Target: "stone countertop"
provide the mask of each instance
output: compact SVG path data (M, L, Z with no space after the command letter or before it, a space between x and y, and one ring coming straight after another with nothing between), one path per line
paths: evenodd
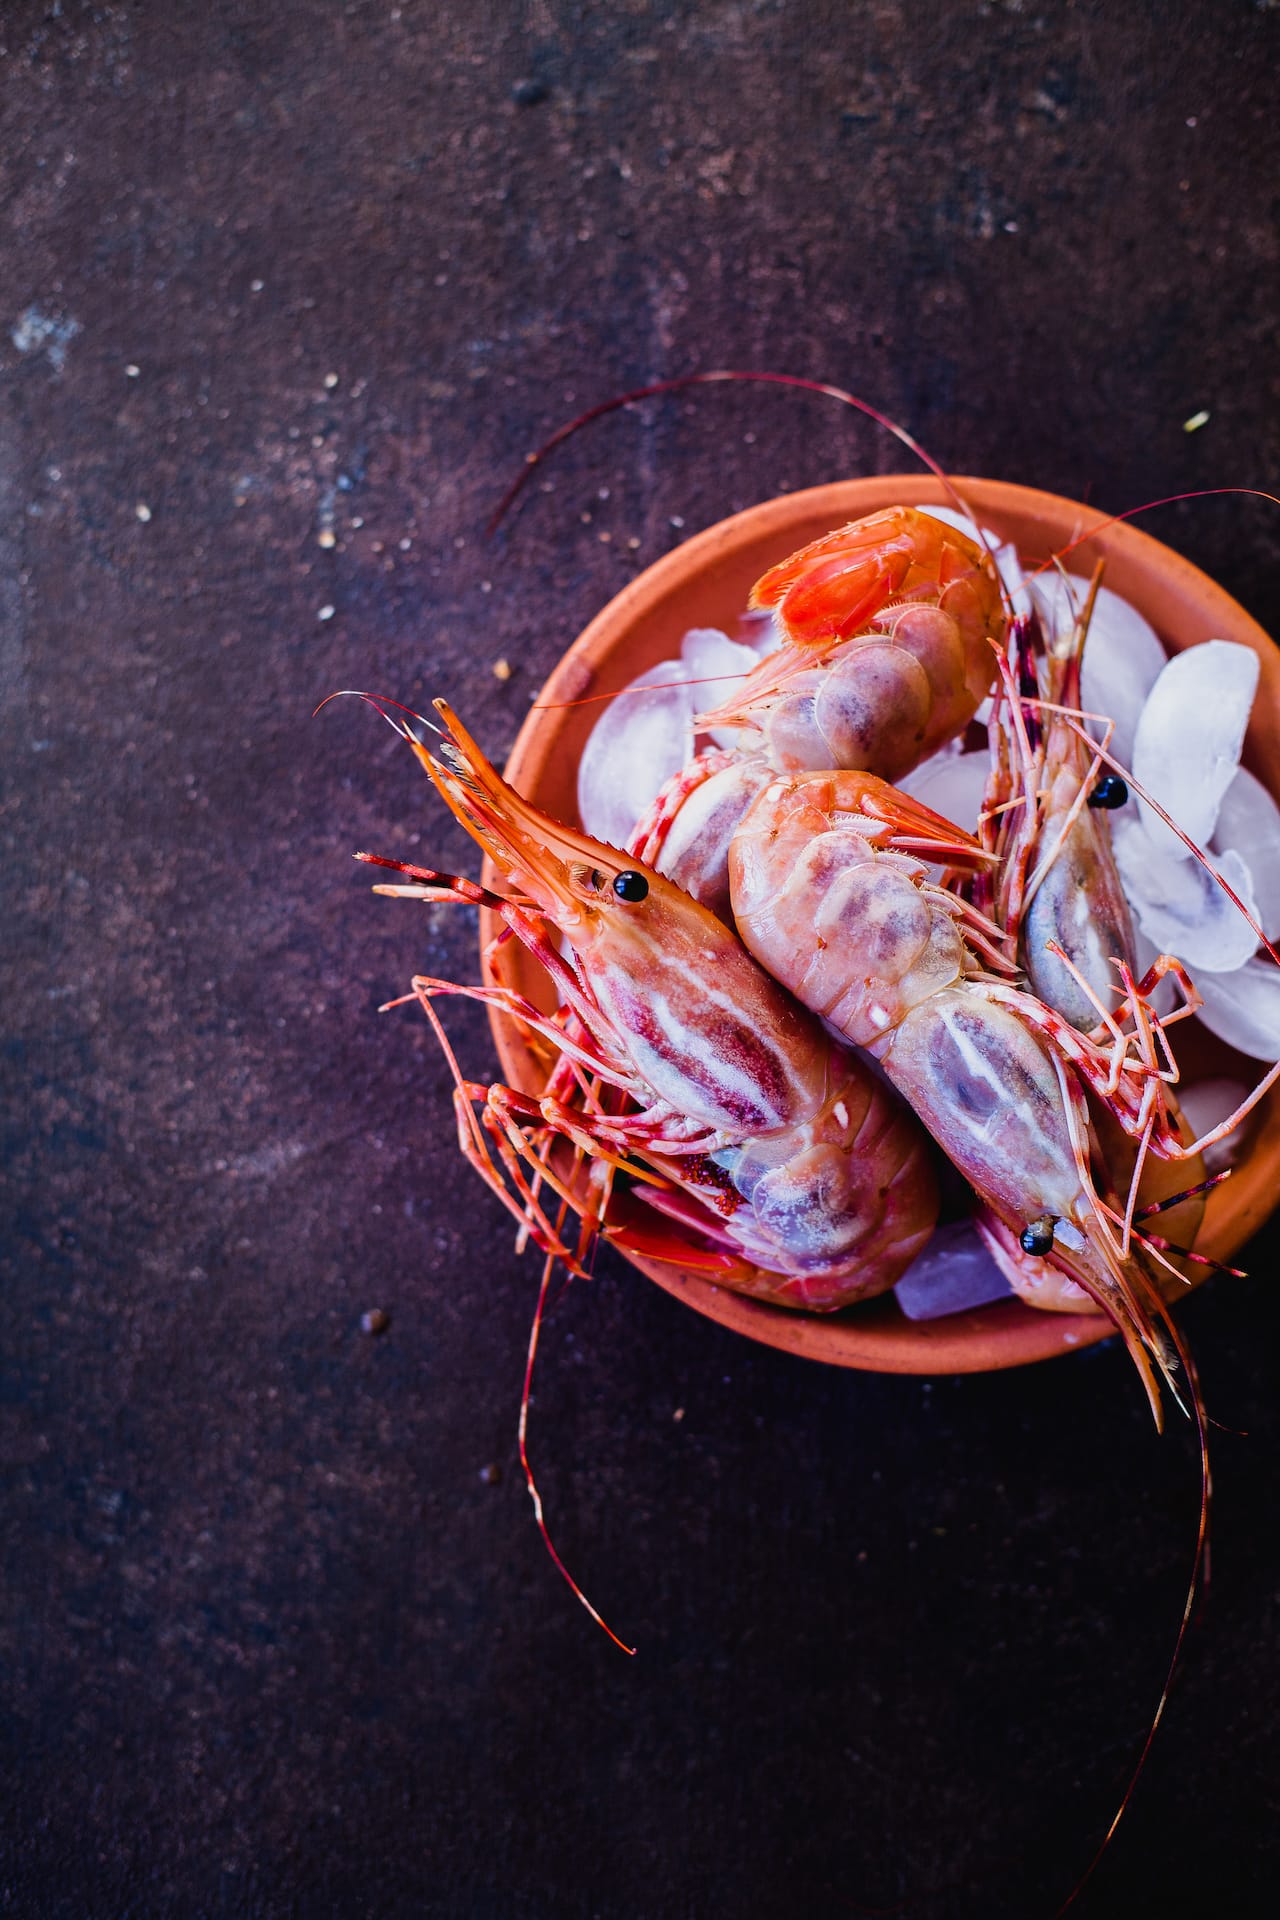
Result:
M372 899L356 847L474 871L470 849L388 731L353 701L310 714L335 687L450 699L500 759L553 662L600 604L685 533L775 492L904 461L867 423L816 399L743 387L695 392L610 418L560 452L492 543L483 523L526 451L575 410L646 380L717 365L783 369L848 384L906 424L950 468L1037 484L1111 509L1216 486L1274 488L1280 452L1275 349L1278 11L1262 3L1149 11L1089 4L571 4L9 3L0 18L0 644L6 1176L1 1253L0 1911L44 1920L205 1915L546 1917L1051 1915L1105 1829L1162 1687L1194 1541L1196 1456L1181 1420L1161 1440L1116 1344L1017 1374L926 1381L823 1372L701 1322L611 1256L559 1302L546 1330L530 1431L556 1541L591 1597L641 1651L624 1659L576 1608L538 1541L514 1450L536 1266L456 1152L448 1079L423 1021L375 1009L417 970L474 979L474 917ZM1217 1431L1214 1580L1142 1784L1079 1914L1261 1915L1278 1872L1275 1230L1185 1311ZM1142 523L1192 556L1276 631L1280 512L1234 497L1165 507ZM460 1004L448 1017L469 1073L494 1071L483 1018Z

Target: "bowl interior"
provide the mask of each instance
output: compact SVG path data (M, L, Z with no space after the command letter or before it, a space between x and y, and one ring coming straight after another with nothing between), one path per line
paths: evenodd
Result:
M562 658L524 723L505 772L516 788L557 819L577 824L576 778L579 758L603 703L568 704L616 692L657 661L678 654L684 632L699 625L733 629L755 580L774 562L833 527L894 503L943 503L949 498L939 480L912 474L875 476L807 490L754 507L698 534L641 574L604 608ZM1212 637L1239 641L1259 654L1262 670L1243 757L1271 791L1280 794L1280 656L1262 628L1214 582L1180 556L1128 523L1105 525L1103 515L1078 503L1028 488L964 477L953 484L980 521L1016 545L1026 562L1043 560L1087 534L1069 558L1072 571L1086 572L1103 557L1106 584L1140 608L1172 652ZM1111 1324L1101 1315L1061 1315L1009 1301L932 1321L908 1321L891 1296L829 1316L806 1315L755 1301L659 1260L628 1256L641 1271L700 1312L759 1341L830 1364L909 1374L972 1371L1024 1364L1111 1336ZM1230 1181L1210 1194L1196 1248L1220 1260L1230 1257L1273 1210L1280 1159L1280 1093L1274 1091L1261 1108L1247 1154ZM537 1092L544 1072L517 1024L495 1015L492 1026L503 1071L511 1085ZM1248 1083L1262 1071L1195 1026L1190 1048L1178 1048L1185 1070L1225 1072ZM553 1004L546 976L514 942L504 949L503 978L545 1008ZM497 925L482 915L482 943L492 938Z

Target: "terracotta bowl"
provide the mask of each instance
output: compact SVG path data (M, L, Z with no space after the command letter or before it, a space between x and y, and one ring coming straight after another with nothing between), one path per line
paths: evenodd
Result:
M604 608L564 656L538 699L541 706L617 691L658 660L678 654L683 633L698 625L733 629L754 581L776 560L841 523L895 503L944 502L941 483L912 473L851 480L787 495L743 512L696 535L641 574ZM1044 1313L1012 1299L925 1323L906 1319L891 1295L831 1316L808 1315L758 1302L663 1262L635 1256L633 1265L699 1312L762 1343L829 1364L887 1372L926 1373L977 1371L1025 1364L1108 1338L1113 1330L1104 1316ZM1258 653L1262 670L1244 757L1252 770L1280 795L1280 656L1266 633L1216 584L1182 557L1127 523L1104 526L1071 556L1072 571L1085 572L1104 556L1106 583L1140 609L1174 652L1212 636L1242 643ZM577 825L576 776L580 755L601 706L590 704L529 713L505 770L513 785L555 817ZM1280 1160L1280 1089L1265 1102L1250 1138L1249 1151L1229 1182L1210 1194L1196 1248L1221 1260L1234 1254L1276 1205ZM1035 489L960 477L954 484L985 524L1016 544L1025 559L1043 559L1104 520L1095 509ZM537 1092L541 1077L520 1028L495 1016L492 1029L504 1073L510 1084ZM1192 1026L1199 1068L1250 1080L1262 1071ZM504 976L545 1007L552 1004L543 974L522 950L504 965ZM481 929L486 942L497 929L492 922Z

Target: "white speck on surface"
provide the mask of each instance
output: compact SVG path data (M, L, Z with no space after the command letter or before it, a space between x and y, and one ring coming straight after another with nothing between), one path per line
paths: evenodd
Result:
M47 314L33 304L24 311L10 332L13 344L21 353L43 352L56 372L61 372L65 366L67 346L80 331L80 323L72 317Z
M1207 424L1211 416L1209 410L1199 410L1183 422L1183 432L1192 433Z
M340 378L336 372L329 372L324 378L323 384L326 390L332 390L337 387Z
M333 618L336 610L332 604L327 604L319 608L316 616L319 621L325 622Z
M139 377L141 369L136 363L130 363L125 366L124 371L126 378L135 379Z
M321 529L317 536L317 544L323 549L329 550L335 547L336 537L332 529Z
M257 294L264 290L265 282L260 279L253 279L250 284L250 292Z
M135 513L136 517L140 522L147 523L152 519L152 511L148 504L144 502L139 502L135 507Z

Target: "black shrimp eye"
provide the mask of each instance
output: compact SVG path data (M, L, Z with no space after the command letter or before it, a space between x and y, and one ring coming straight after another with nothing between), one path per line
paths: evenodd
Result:
M1053 1248L1055 1216L1045 1214L1026 1224L1019 1237L1020 1246L1026 1254L1037 1257L1045 1257Z
M1127 784L1121 777L1113 773L1106 773L1099 778L1088 798L1088 805L1093 808L1113 810L1122 806L1127 802L1129 791Z
M643 874L633 870L624 870L616 875L613 882L614 893L623 901L634 904L643 901L649 892L649 883Z

